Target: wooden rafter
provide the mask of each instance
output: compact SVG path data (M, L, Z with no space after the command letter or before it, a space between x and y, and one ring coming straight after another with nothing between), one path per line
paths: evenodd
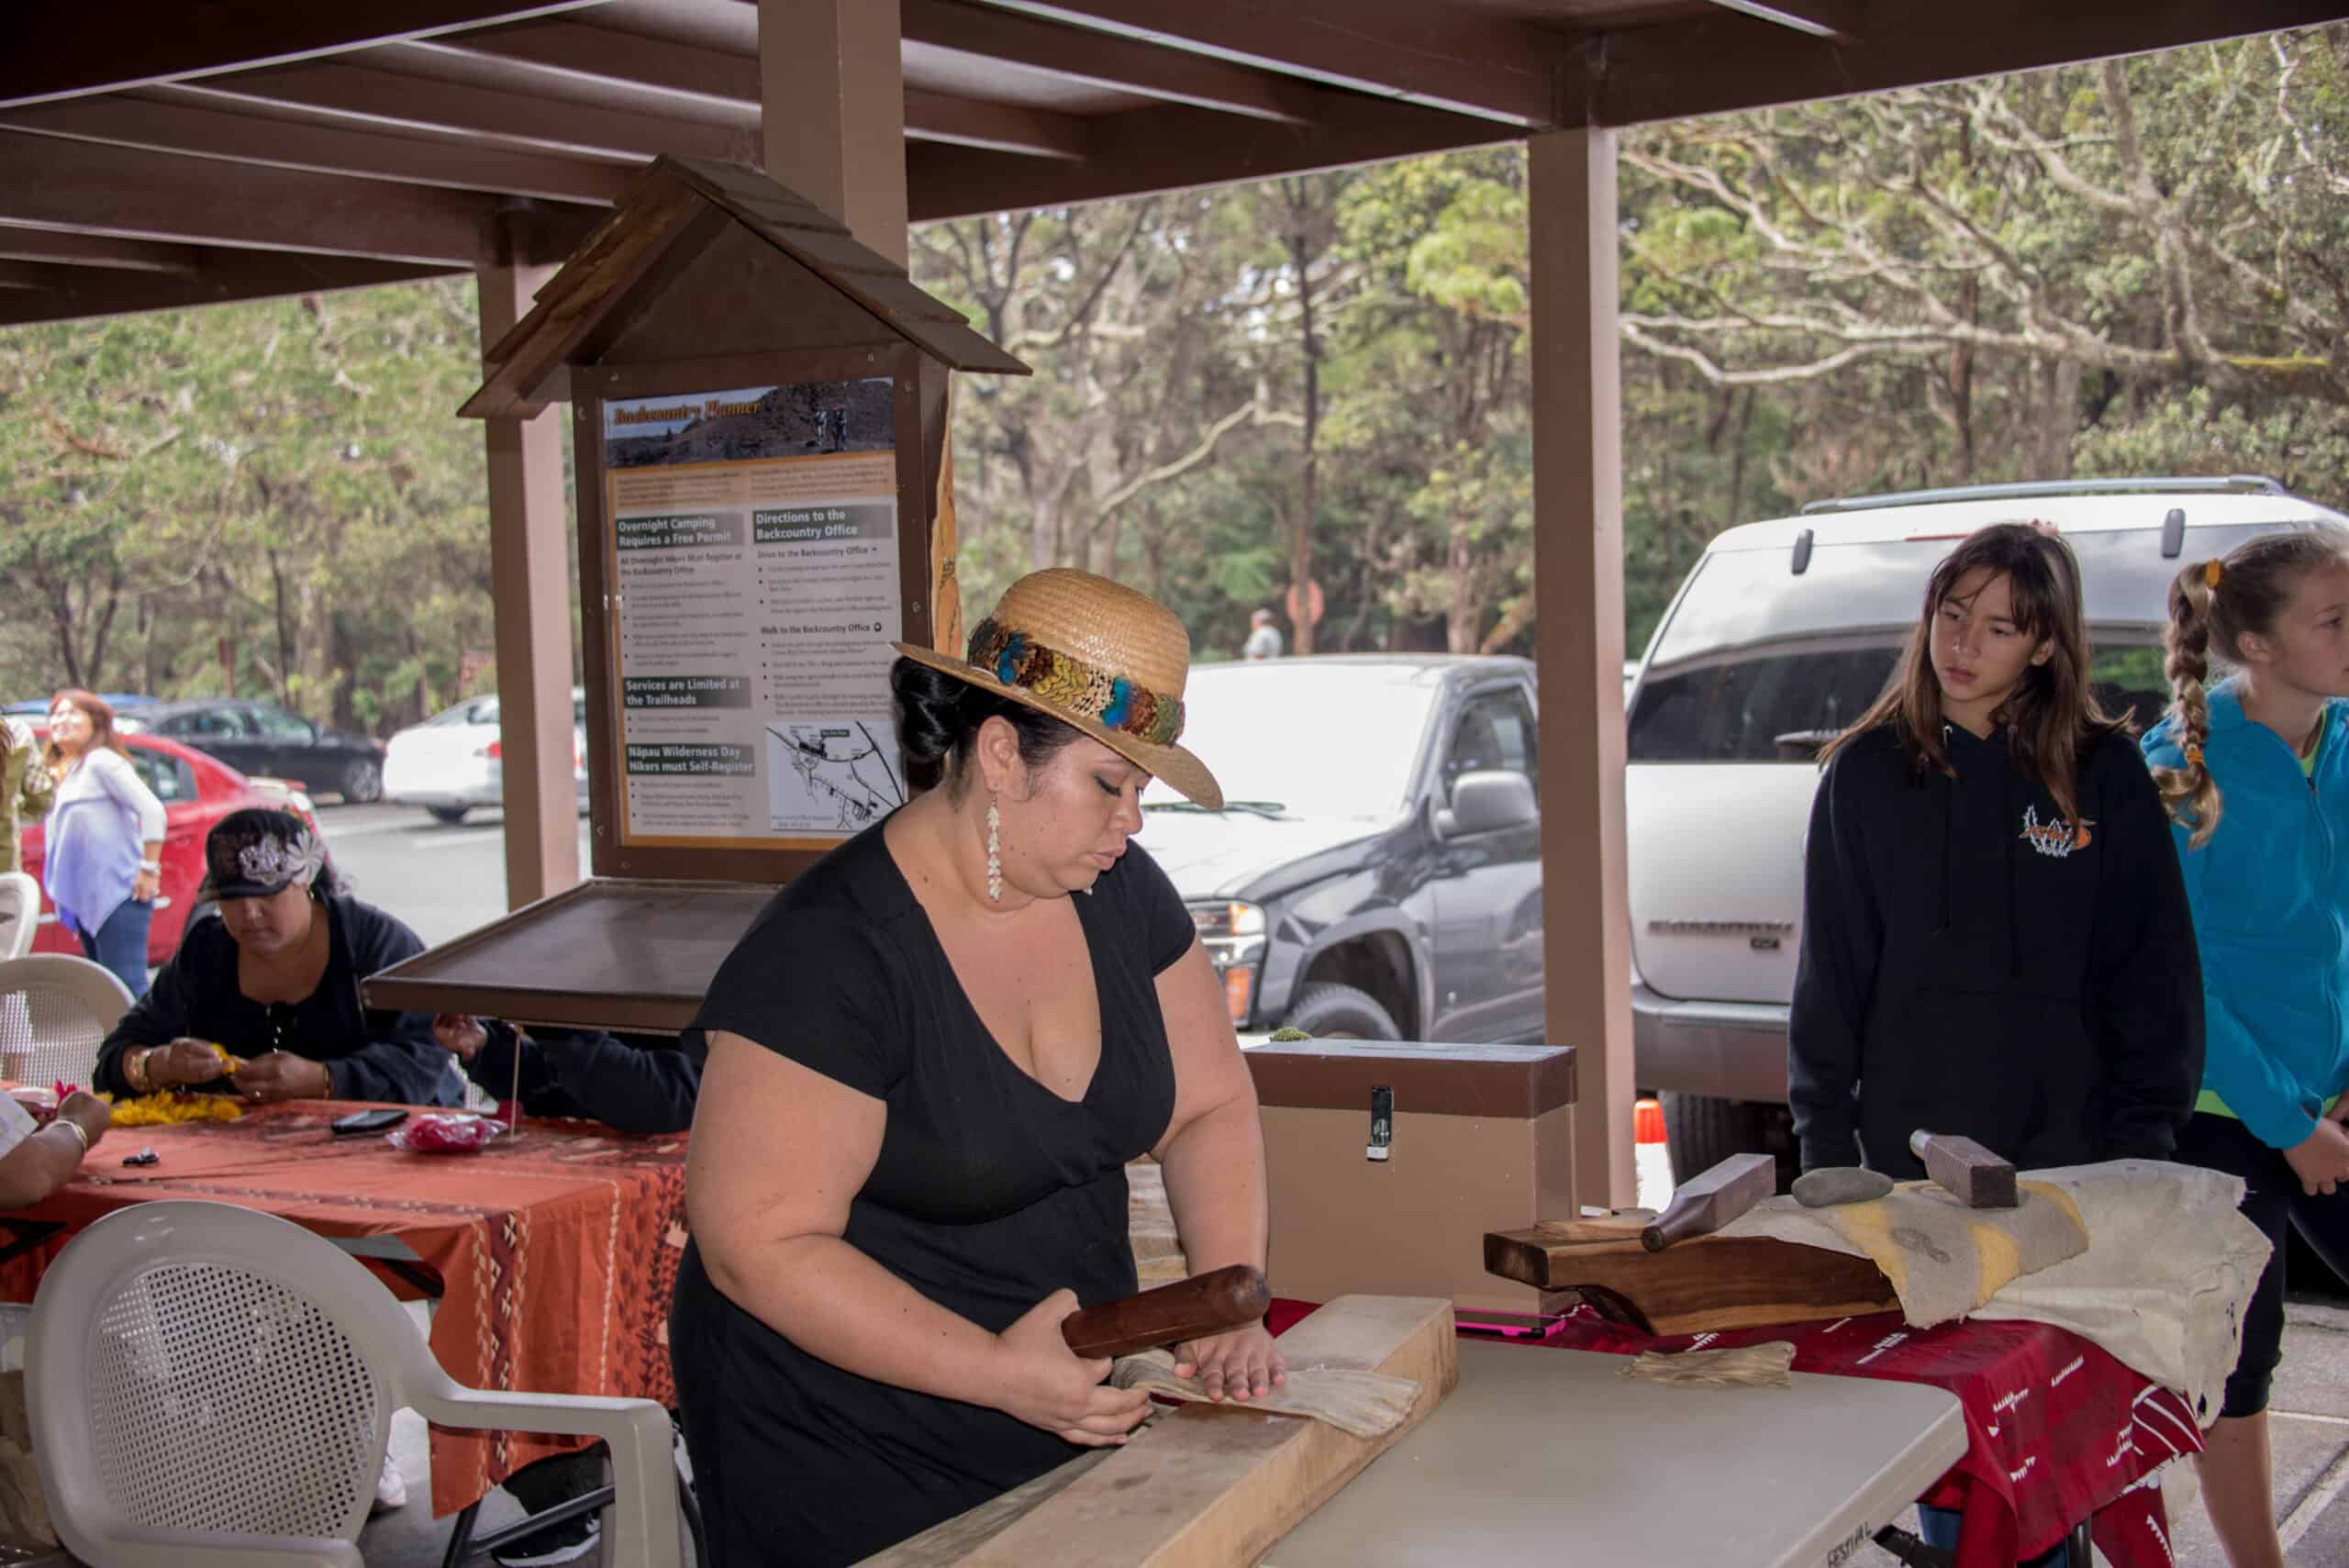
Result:
M254 102L198 86L150 89L146 94L0 110L0 127L150 150L363 178L492 192L539 199L609 204L624 190L640 165L562 155L542 150L253 114Z
M298 172L239 165L0 130L0 224L64 229L111 237L362 258L445 269L470 266L484 257L500 198L470 192L348 180ZM573 238L592 225L595 209L548 208L551 220Z
M1817 38L1855 38L1861 34L1859 0L1709 0L1715 6Z
M1318 95L1301 83L1208 56L1158 48L1135 39L1009 13L985 10L958 0L899 0L904 41L945 50L981 60L1038 71L1088 86L1255 118L1295 124L1311 123Z
M63 231L0 227L0 259L17 261L61 263L67 266L192 275L196 272L202 253L194 248L105 238Z
M449 272L451 268L272 252L248 252L217 268L206 267L193 276L66 268L43 269L59 276L40 288L0 294L0 320L14 325L194 306L407 282Z
M1001 7L1081 28L1093 28L1159 48L1219 58L1423 106L1479 117L1522 128L1553 125L1558 118L1560 71L1574 47L1568 38L1489 13L1420 0L1348 0L1344 6L1301 6L1291 0L992 0Z
M1355 98L1323 123L1310 127L1275 126L1172 105L1101 119L1093 155L1078 162L1011 161L957 147L908 148L907 172L909 217L917 222L982 214L1024 206L1060 206L1163 190L1258 179L1312 169L1350 165L1508 139L1508 128L1491 122L1398 103Z
M1765 104L1809 101L2162 49L2342 19L2340 0L2146 0L2114 7L2049 6L2039 0L1977 0L1965 8L1909 4L1895 16L1870 11L1868 29L1856 39L1821 39L1724 10L1698 19L1627 29L1607 35L1600 68L1568 84L1569 122L1617 126L1738 110Z
M604 0L541 0L524 6L507 0L368 0L363 4L322 4L313 0L114 0L102 7L71 4L30 4L10 6L8 48L0 53L0 106L22 106L362 50L388 41L585 8Z

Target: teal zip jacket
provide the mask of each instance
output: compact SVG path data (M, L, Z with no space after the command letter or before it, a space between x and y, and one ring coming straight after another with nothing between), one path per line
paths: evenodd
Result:
M2188 828L2172 825L2199 947L2206 1014L2205 1087L2218 1094L2256 1138L2281 1151L2311 1135L2318 1118L2349 1084L2349 701L2335 699L2326 707L2321 750L2310 778L2289 745L2268 728L2246 717L2232 682L2210 691L2205 763L2222 794L2219 827L2201 850L2189 850ZM2183 766L2182 740L2174 716L2147 734L2143 750L2155 767Z

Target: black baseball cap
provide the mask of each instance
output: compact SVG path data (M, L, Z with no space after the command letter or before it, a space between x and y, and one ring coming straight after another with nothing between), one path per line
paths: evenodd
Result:
M211 828L206 839L206 875L198 897L216 899L271 896L292 885L310 884L325 862L324 841L301 818L291 812L269 807L246 807L228 814Z

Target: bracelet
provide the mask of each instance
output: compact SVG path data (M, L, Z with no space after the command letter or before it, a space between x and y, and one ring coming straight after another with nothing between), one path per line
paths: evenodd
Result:
M159 874L161 868L159 862L140 862L140 870L150 873Z
M80 1146L80 1154L86 1157L90 1145L89 1134L79 1123L70 1118L59 1117L51 1125L62 1125L75 1136Z
M150 1046L137 1049L126 1054L123 1063L124 1077L132 1089L141 1094L153 1092L148 1074L149 1059L157 1048Z

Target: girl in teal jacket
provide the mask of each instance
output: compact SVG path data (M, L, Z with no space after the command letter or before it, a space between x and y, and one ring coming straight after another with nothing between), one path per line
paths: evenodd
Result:
M2168 663L2174 705L2143 745L2168 805L2201 956L2206 1048L2202 1092L2175 1158L2236 1174L2248 1184L2243 1207L2274 1248L2245 1318L2242 1354L2201 1462L2206 1509L2235 1568L2283 1568L2273 1517L2266 1407L2282 1339L2286 1228L2296 1225L2336 1271L2349 1272L2349 533L2323 528L2266 535L2181 573L2169 593ZM2212 649L2239 673L2206 690Z

